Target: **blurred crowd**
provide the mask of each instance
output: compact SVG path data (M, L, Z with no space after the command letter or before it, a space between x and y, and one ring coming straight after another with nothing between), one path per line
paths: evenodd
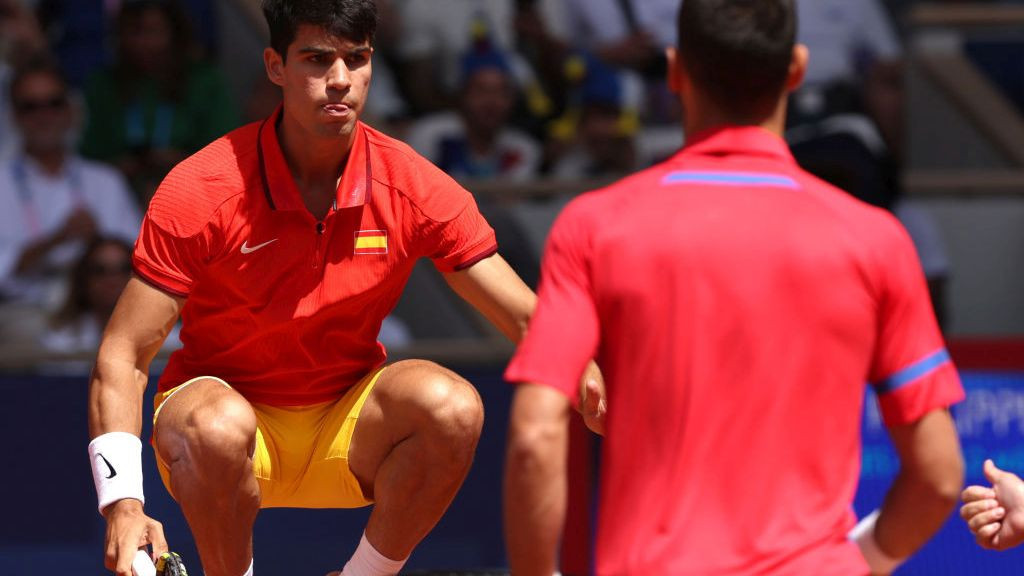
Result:
M144 208L159 182L174 164L229 130L271 113L280 98L270 82L260 81L241 98L231 90L219 53L222 9L212 0L0 0L0 345L8 355L24 348L71 355L91 352L118 293L130 275L130 252ZM537 181L606 181L669 158L684 143L677 103L666 87L664 47L675 43L675 16L681 0L378 0L382 17L375 44L374 81L366 121L399 138L474 190L472 183L499 182L507 187ZM943 286L950 270L933 223L902 200L898 178L902 155L902 50L890 10L879 0L799 0L800 37L813 54L806 84L792 99L791 142L798 160L813 172L869 202L893 211L903 220L917 244L941 315ZM497 229L504 252L527 280L534 279L542 236L561 203L549 199L521 202L511 210L498 198L480 196L480 204ZM381 338L400 346L419 334L394 317Z

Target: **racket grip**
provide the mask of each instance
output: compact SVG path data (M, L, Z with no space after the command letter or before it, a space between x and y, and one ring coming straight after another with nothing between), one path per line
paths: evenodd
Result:
M137 551L137 552L133 560L132 565L133 574L136 576L157 576L156 568L150 557L149 553L145 550L141 549Z

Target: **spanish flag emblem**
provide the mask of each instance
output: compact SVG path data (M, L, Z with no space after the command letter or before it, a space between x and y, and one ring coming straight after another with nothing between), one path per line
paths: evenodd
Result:
M354 254L361 255L387 254L388 250L388 242L386 230L361 230L355 232L354 247Z

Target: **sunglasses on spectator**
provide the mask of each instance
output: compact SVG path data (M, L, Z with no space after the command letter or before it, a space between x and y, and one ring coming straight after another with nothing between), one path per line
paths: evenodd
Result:
M52 111L64 109L68 104L68 97L65 95L59 95L44 99L22 100L13 102L15 111L20 114L28 114L40 111Z
M132 271L132 265L129 261L123 263L114 265L94 264L88 266L87 271L88 275L97 277L102 276L129 275Z

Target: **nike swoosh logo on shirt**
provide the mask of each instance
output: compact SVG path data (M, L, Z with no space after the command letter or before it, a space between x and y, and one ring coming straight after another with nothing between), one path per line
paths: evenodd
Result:
M243 244L240 249L242 254L249 254L258 250L276 241L276 238L271 240L255 246L249 247L246 240Z

